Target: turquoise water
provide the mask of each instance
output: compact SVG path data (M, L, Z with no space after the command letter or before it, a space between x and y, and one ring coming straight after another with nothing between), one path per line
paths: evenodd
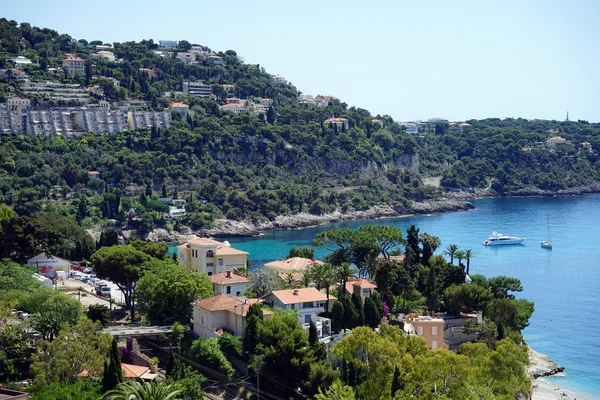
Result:
M471 211L369 221L357 221L331 224L302 230L268 231L259 237L228 238L232 245L250 253L250 261L254 267L285 256L291 246L308 245L317 233L334 228L347 227L354 229L364 224L395 224L405 231L409 225L415 224L420 230L438 236L442 242L442 250L449 244L455 244L464 249L469 248L476 250L471 263L471 272L487 276L506 275L519 278L525 286L521 296L535 302L535 311L524 333L525 339L535 349L546 354L566 368L565 376L551 378L552 383L592 398L600 398L600 314L597 309L600 304L600 247L598 241L600 237L600 195L567 197L537 198L487 199L473 201L476 209ZM523 245L485 248L481 244L494 230L505 234L527 238ZM547 216L549 216L554 250L541 249L539 242L547 237ZM316 255L321 258L326 251L320 248Z

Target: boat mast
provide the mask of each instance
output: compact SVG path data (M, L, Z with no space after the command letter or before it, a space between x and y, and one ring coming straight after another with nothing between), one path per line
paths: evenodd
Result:
M549 216L547 216L548 220L548 242L552 243L551 242L551 236L549 222Z

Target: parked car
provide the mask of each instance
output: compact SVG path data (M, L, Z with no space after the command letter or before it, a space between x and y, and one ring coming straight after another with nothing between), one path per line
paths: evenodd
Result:
M102 286L100 289L100 295L104 297L110 297L111 295L111 288L108 286Z
M77 271L82 271L86 268L85 266L77 265L71 268L74 270Z
M79 273L72 273L71 278L79 280L81 280L79 279L83 276Z
M88 267L84 269L83 272L88 274L93 272L93 268L92 267Z

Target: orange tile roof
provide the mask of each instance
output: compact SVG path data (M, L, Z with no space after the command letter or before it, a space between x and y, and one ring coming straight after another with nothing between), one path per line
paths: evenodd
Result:
M315 288L311 287L312 288L306 288L289 290L285 290L273 291L272 295L276 297L284 304L294 304L303 302L318 301L327 301L327 296ZM331 295L330 298L331 301Z
M318 260L298 257L294 257L284 260L278 260L270 262L265 264L265 267L276 269L285 270L303 270L312 268L315 265L321 265L325 262Z
M140 377L149 370L149 367L143 366L134 365L130 364L122 363L122 368L124 373L124 377L127 378L138 378Z
M187 104L179 102L177 102L170 105L171 108L189 108L189 106Z
M395 261L399 263L401 263L404 261L405 257L404 255L397 255L395 256L393 255L388 257L390 261ZM377 258L377 261L384 261L385 259L383 255L379 255Z
M215 256L226 255L241 255L249 253L228 246L224 243L212 239L206 238L197 238L189 241L177 247L180 248L185 248L189 244L200 246L212 246L216 247Z
M288 275L290 275L290 273L294 280L299 282L302 281L303 277L303 274L300 272L294 272L278 271L278 275L282 280L287 281Z
M226 284L239 283L247 283L252 282L250 278L242 276L235 270L230 272L230 276L228 277L226 272L215 274L210 277L212 283L222 285Z
M375 284L366 279L362 278L360 279L353 279L349 280L346 284L346 291L350 294L354 292L354 285L357 284L359 285L361 289L376 289L377 287Z
M259 299L247 299L243 300L226 294L218 294L205 299L197 300L194 304L194 306L213 312L214 311L227 311L244 317L247 314L249 307L259 301ZM272 311L263 308L263 315L273 315ZM242 312L242 307L243 309L243 315Z
M89 171L88 174L93 175L100 174L100 172L96 171Z
M66 58L62 61L66 61L68 62L72 61L77 62L83 62L84 60L78 57L74 57L70 58Z

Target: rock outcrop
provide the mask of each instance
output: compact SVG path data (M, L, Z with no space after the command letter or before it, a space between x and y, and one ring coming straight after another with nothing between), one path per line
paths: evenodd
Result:
M530 362L530 364L527 368L527 374L535 379L537 378L555 375L564 371L564 367L560 366L546 355L540 353L536 351L529 347L528 351Z

